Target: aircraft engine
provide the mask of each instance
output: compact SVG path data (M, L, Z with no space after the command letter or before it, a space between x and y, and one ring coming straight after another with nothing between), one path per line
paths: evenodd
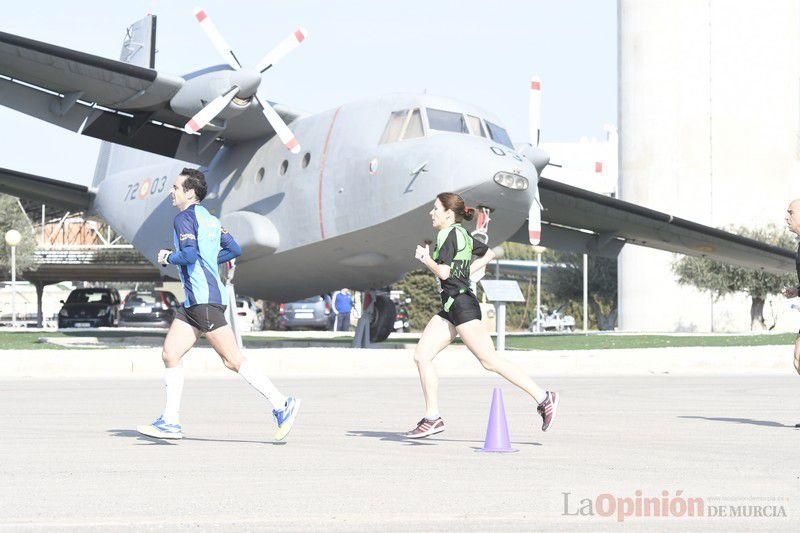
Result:
M170 102L170 106L175 112L187 116L193 116L208 106L211 102L224 95L234 87L238 89L227 103L207 125L212 127L221 125L219 121L213 119L225 120L237 116L251 105L260 79L252 76L246 76L249 72L238 72L230 70L224 70L201 75L186 81L182 87Z

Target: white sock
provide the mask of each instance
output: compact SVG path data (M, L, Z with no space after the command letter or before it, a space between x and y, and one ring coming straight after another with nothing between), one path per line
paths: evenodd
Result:
M438 411L436 411L431 413L426 413L425 418L430 421L434 421L441 417Z
M271 381L261 369L257 363L246 358L240 366L239 373L245 380L271 403L274 409L280 410L285 407L286 397L281 394Z
M182 365L165 369L164 380L166 391L166 404L162 416L166 423L173 424L179 424L179 414L180 404L184 382L184 373Z

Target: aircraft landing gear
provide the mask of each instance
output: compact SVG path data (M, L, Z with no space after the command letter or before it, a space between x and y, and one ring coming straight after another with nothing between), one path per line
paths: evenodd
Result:
M387 339L393 328L396 311L396 307L387 294L381 291L371 290L365 294L362 313L357 323L353 344L353 348L370 348L372 343L382 342Z

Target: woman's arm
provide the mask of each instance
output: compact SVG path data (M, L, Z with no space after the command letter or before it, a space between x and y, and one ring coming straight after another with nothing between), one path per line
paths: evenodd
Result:
M490 262L496 258L495 254L490 247L485 254L472 262L470 270L471 274L483 268Z
M441 280L445 280L449 278L451 269L449 265L443 264L439 264L431 258L430 254L429 245L418 245L416 250L415 257L419 260L435 275Z

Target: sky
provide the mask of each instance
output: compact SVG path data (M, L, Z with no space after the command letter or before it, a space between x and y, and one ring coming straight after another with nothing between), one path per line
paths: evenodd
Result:
M266 73L258 92L262 97L308 112L324 111L344 103L395 92L423 92L456 98L488 110L499 118L515 142L528 142L528 105L530 78L536 74L542 81L542 142L576 142L582 137L604 138L603 125L617 123L617 21L615 0L460 0L341 0L191 1L180 0L111 2L90 0L70 2L40 1L15 2L4 5L0 31L118 60L126 27L150 12L158 16L156 69L176 76L222 62L192 15L194 7L204 7L244 65L255 65L271 48L300 25L310 34L301 46ZM0 106L0 166L51 178L89 184L100 143Z

